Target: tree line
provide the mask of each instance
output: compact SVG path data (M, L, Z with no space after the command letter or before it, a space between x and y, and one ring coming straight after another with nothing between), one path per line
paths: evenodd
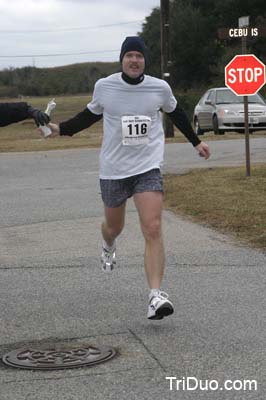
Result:
M182 92L202 90L210 86L224 86L224 67L235 54L241 53L241 38L223 40L219 39L217 33L219 28L226 27L238 27L238 17L250 15L250 27L266 26L266 15L265 0L170 0L170 36L171 84L176 91ZM121 70L119 63L96 63L83 63L53 68L38 68L30 66L22 68L10 68L0 71L0 96L14 96L23 95L40 96L62 94L74 94L88 92L92 92L95 82L100 78ZM158 77L161 77L160 64L160 8L154 8L143 24L140 34L146 42L149 50L149 64L146 72ZM248 39L248 52L253 53L265 63L266 59L266 38L258 37Z
M210 85L224 85L224 67L235 54L241 54L241 38L223 40L218 38L218 29L228 27L238 27L238 18L244 16L250 16L250 27L266 26L266 9L264 0L171 0L170 5L170 53L172 85L176 88L184 90ZM149 72L160 77L160 9L156 7L146 19L140 34L148 44L150 56ZM248 38L247 44L249 53L253 53L265 63L266 59L266 38L260 37L254 38Z
M31 66L20 68L10 68L0 71L0 97L34 96L41 96L84 93L92 93L95 82L99 79L120 70L120 63L112 63L96 62L94 63L82 63L59 67L51 68L38 68Z

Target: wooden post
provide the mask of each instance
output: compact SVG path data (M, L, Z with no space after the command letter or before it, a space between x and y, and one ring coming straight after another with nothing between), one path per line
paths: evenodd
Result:
M169 26L170 28L169 19L169 0L160 0L161 18L161 77L165 80L170 84L171 80L169 69L170 63L169 56L170 52L169 35ZM164 114L164 129L166 137L174 137L174 129L172 121Z

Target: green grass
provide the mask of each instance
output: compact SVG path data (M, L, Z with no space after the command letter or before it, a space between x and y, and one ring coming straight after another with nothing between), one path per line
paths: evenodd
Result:
M223 232L232 234L239 239L246 241L253 246L266 250L266 164L258 164L252 166L251 172L251 177L245 177L245 167L223 168L218 168L205 170L194 170L182 175L165 175L165 207L173 211L177 214L191 217L194 221L206 224L215 228Z

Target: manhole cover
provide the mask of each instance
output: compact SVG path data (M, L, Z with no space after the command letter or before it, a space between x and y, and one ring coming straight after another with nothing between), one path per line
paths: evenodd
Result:
M99 347L89 346L67 348L35 349L24 348L22 349L12 351L2 357L2 361L6 364L13 367L27 369L50 370L73 368L87 366L92 366L109 360L116 355L116 350L110 347L103 346Z

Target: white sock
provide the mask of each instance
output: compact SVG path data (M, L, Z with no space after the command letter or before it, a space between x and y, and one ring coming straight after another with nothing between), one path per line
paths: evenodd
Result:
M116 243L115 240L111 246L107 244L105 240L103 238L103 247L108 251L112 252L115 248L116 247Z
M160 288L156 289L158 288L154 288L150 290L150 294L149 297L150 299L155 296L158 295L159 291L160 293Z

